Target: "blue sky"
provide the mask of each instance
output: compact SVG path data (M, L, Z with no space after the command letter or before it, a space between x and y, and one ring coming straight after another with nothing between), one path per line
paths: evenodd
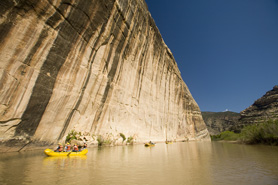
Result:
M182 77L199 106L202 111L209 111L218 112L227 110L239 112L247 108L268 91L278 84L278 0L171 0L146 0L150 12L166 44L172 52L181 72Z

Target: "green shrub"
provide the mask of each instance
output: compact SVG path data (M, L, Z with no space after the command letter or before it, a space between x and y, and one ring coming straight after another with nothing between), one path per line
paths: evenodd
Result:
M254 125L249 125L245 127L241 130L240 136L240 140L245 143L249 144L253 144L262 143L267 144L278 145L278 120L269 120L269 121L262 123Z
M76 134L77 136L77 132L75 130L71 130L66 137L66 142L69 142L70 144L71 140L76 139L77 139Z
M126 138L124 134L122 133L120 133L120 135L123 139L123 143L126 139Z
M212 141L216 141L220 140L220 138L221 134L217 134L219 135L212 135L210 136ZM185 142L185 141L184 140L184 142Z
M226 132L222 132L221 137L223 140L234 141L239 139L239 134L237 134L231 131L224 131Z
M237 134L231 131L226 131L222 132L220 134L211 136L211 139L215 141L222 140L230 141L234 141L238 140L239 136L239 134Z
M214 135L210 138L215 141L222 140L232 141L235 140L239 140L244 143L249 144L256 144L260 143L274 145L278 145L278 120L269 120L264 122L256 124L249 125L244 127L239 134L233 133L235 132L227 131L223 132L218 135Z
M258 143L262 138L261 131L260 132L260 127L259 127L256 125L247 125L249 126L245 126L241 131L240 136L240 140L245 143L250 144Z
M104 142L104 140L102 136L100 135L99 134L97 138L98 144L98 146L102 146Z
M111 145L113 141L111 138L106 138L108 139L104 140L104 144L109 145Z
M105 139L104 138L102 135L98 135L97 139L98 143L98 146L107 145L111 145L113 141L109 136Z
M133 144L133 141L134 139L131 135L129 138L128 136L127 143L129 144Z

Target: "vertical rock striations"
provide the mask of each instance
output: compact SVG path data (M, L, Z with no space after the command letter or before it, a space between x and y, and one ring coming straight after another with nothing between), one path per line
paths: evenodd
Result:
M111 134L116 135L120 133L134 137L137 141L173 139L180 140L188 139L192 140L201 139L209 139L208 132L202 118L199 108L182 79L179 70L172 54L165 44L143 0L111 0L107 1L91 0L48 0L44 1L30 0L0 0L0 7L0 131L1 141L24 140L40 141L52 143L65 138L69 130L85 131L95 135Z

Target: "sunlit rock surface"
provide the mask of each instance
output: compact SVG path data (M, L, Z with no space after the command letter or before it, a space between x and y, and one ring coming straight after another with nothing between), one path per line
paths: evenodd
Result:
M278 86L276 85L275 85L272 90L269 91L263 96L254 102L251 106L244 110L240 112L241 117L240 118L241 127L245 126L243 125L254 124L264 122L270 119L274 120L278 119Z
M67 134L72 130L89 133L95 136L109 134L115 136L122 132L127 137L132 136L136 142L143 142L149 140L159 141L170 140L209 140L208 132L201 115L199 108L181 77L178 67L171 52L165 44L143 0L111 0L107 1L93 0L49 0L45 1L31 0L0 0L0 137L0 141L8 143L22 141L23 145L19 143L19 149L30 143L53 143L64 140Z

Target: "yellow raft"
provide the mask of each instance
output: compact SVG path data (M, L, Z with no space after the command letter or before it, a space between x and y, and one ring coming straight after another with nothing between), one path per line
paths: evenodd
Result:
M48 156L54 157L69 156L79 156L86 155L88 152L88 150L86 149L83 150L78 152L54 152L54 151L50 149L46 149L45 151L44 149L44 153Z
M146 148L147 147L150 147L155 146L155 143L145 143Z

